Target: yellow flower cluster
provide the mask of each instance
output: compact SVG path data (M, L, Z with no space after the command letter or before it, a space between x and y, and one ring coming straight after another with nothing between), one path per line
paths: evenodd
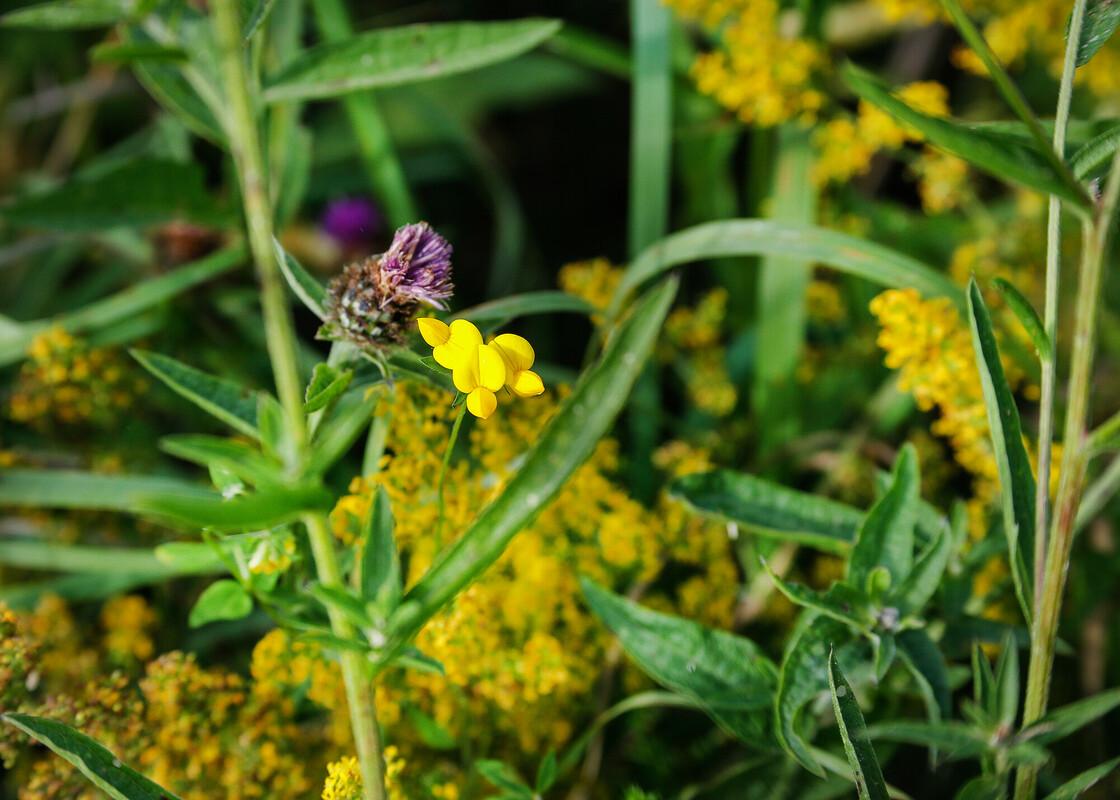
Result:
M843 321L847 315L847 308L838 285L834 282L816 278L809 283L806 289L806 308L809 319L821 325L834 325Z
M107 601L101 610L101 622L106 631L104 642L105 649L113 659L126 662L136 661L143 662L153 657L155 646L150 634L157 620L156 614L143 597L135 595L115 597Z
M427 750L409 723L407 709L419 709L467 747L489 740L489 752L529 761L550 747L560 747L592 712L589 700L609 637L580 603L577 576L583 574L623 590L655 578L668 560L685 564L691 577L671 594L652 600L712 624L729 625L736 599L737 574L723 527L698 520L665 498L650 510L628 496L612 478L619 467L617 444L607 439L528 529L518 535L500 561L424 628L415 641L420 651L444 664L445 676L410 670L387 673L379 709L389 735L419 772L428 773L438 754ZM393 421L385 455L376 474L355 480L330 517L333 531L342 540L355 542L374 487L384 486L394 509L396 542L405 554L407 584L415 582L437 555L432 535L437 511L431 477L437 473L453 413L434 388L403 383L395 386L388 411ZM557 407L555 398L545 398L537 403L514 405L508 413L469 430L469 457L450 464L446 484L446 530L456 537L517 469L526 447ZM672 470L703 466L704 456L681 445L659 462ZM443 769L443 796L452 797L457 771L438 761L435 770ZM478 719L491 720L484 732L470 722Z
M666 0L682 17L695 19L711 28L720 27L720 49L700 53L693 64L691 72L699 90L715 99L746 123L769 127L791 120L812 121L823 105L825 97L822 92L812 86L814 75L825 63L824 51L819 44L802 38L784 36L779 27L779 4L774 0L721 0L713 3L694 0Z
M818 151L818 157L813 169L814 180L819 184L844 181L868 171L873 156L880 150L897 150L908 142L922 141L922 135L914 129L899 123L887 114L866 101L860 101L855 120L845 117L836 117L814 132L813 141ZM947 89L941 84L931 81L919 81L902 86L897 93L899 98L915 109L934 116L945 116L949 113Z
M885 364L892 369L900 370L901 388L912 393L919 407L925 411L936 409L940 415L930 430L949 441L957 460L975 479L975 495L986 502L993 497L998 481L996 466L989 444L986 412L970 334L952 302L946 298L923 299L915 289L887 290L873 299L871 309L881 326L877 344L886 352Z
M679 356L685 356L682 363L689 400L700 410L722 418L733 411L738 401L738 392L726 369L726 349L722 346L724 321L726 317L728 294L725 288L716 288L704 295L695 306L682 306L674 310L666 321L665 336L659 352L660 359L668 363L678 362Z
M328 773L321 796L322 800L363 800L363 781L358 760L352 756L347 756L328 765L327 769ZM406 796L402 791L400 777L406 765L395 746L385 747L383 755L384 759L386 789L389 800L405 800Z
M622 270L603 257L586 261L569 263L561 268L558 278L559 285L562 290L584 300L594 308L603 311L607 309L622 277ZM602 315L596 315L591 318L598 324L602 323Z
M54 422L67 425L103 421L131 405L136 394L145 391L146 382L135 376L119 356L112 351L92 348L60 328L53 328L36 337L29 347L27 360L22 366L10 399L9 414L14 421L45 427Z
M969 173L967 163L952 155L927 147L911 166L912 172L917 176L919 194L924 210L930 213L943 213L957 208L970 191L967 181Z

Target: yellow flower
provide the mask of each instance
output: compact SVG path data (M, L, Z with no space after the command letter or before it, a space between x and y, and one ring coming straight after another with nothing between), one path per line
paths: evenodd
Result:
M485 345L478 328L466 320L455 320L449 326L436 318L419 318L418 323L421 335L426 343L433 347L433 356L438 364L451 370L455 387L466 396L467 409L475 416L484 419L492 415L497 406L496 392L506 386L519 397L534 397L544 392L544 385L540 377L530 369L535 359L535 353L527 340L514 334L503 334Z
M505 384L517 396L525 398L537 396L544 392L543 382L539 375L531 370L535 357L534 350L528 341L519 335L506 333L496 337L490 345L496 349L503 361L506 373Z

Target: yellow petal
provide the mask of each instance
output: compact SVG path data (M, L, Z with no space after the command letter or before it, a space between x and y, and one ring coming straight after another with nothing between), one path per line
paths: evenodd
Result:
M475 345L481 345L483 341L481 334L477 327L472 323L464 319L458 319L451 322L449 329L451 343L457 346L464 347L469 347Z
M498 349L491 345L483 345L478 348L479 384L493 392L499 391L505 383L507 373L505 364Z
M446 344L451 335L449 326L441 320L431 317L423 317L417 319L418 328L423 339L428 345L434 348Z
M497 402L495 394L491 391L485 388L480 387L475 389L468 394L466 402L468 410L475 416L482 419L487 419L495 410L497 406Z
M537 396L543 393L545 388L542 379L534 372L530 370L522 370L514 375L511 380L510 387L513 392L520 397L524 398Z
M477 358L472 360L465 360L452 369L452 373L453 383L458 391L468 394L478 387Z
M481 334L473 324L466 320L453 320L449 327L449 336L447 342L433 349L433 356L440 365L452 370L460 369L469 359L474 358L474 353L476 349L482 342Z
M495 337L493 344L498 346L506 360L508 365L512 367L512 372L531 369L535 359L535 353L530 343L524 338L516 334L506 333Z

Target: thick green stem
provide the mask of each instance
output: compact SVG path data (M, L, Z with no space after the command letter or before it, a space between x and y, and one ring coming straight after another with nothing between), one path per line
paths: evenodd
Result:
M214 28L220 51L226 103L226 133L239 177L250 246L258 273L269 354L279 394L301 460L306 456L307 422L303 410L302 381L299 373L295 332L274 245L273 216L259 136L257 106L253 92L257 82L251 80L247 70L237 0L216 0L212 3ZM343 652L341 662L357 756L362 768L365 800L385 800L383 767L369 666L357 652ZM305 520L320 582L329 587L344 584L328 526L322 514L310 514ZM332 630L341 638L351 638L355 634L348 620L331 611Z
M1093 220L1085 222L1072 354L1060 481L1048 544L1042 594L1032 627L1031 652L1023 721L1024 727L1038 720L1046 712L1062 601L1088 461L1092 450L1087 428L1101 280L1110 231L1120 192L1120 153L1114 157L1105 191ZM1024 767L1017 775L1015 800L1032 800L1037 780L1037 768Z
M1054 399L1056 379L1056 343L1060 276L1061 200L1052 194L1049 199L1044 314L1044 327L1051 344L1051 357L1043 360L1041 366L1041 388L1038 445L1038 469L1035 510L1035 605L1034 614L1038 614L1041 602L1046 550L1052 445L1054 425ZM1064 158L1066 132L1072 96L1077 53L1087 0L1076 0L1072 12L1055 116L1053 139L1053 149L1058 158Z
M290 310L273 242L272 213L262 155L256 109L246 65L237 4L232 0L219 0L213 4L215 31L221 53L221 66L225 88L227 136L240 181L250 245L261 287L261 296L268 348L280 399L297 443L306 439L301 382L298 369L297 350Z

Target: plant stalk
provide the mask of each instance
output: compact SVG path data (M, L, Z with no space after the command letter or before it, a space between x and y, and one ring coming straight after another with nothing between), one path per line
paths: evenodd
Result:
M1069 384L1063 456L1060 479L1047 551L1042 594L1032 626L1031 653L1023 721L1024 728L1037 721L1046 712L1061 607L1087 465L1092 452L1087 426L1101 281L1110 232L1120 193L1120 156L1114 156L1105 191L1094 218L1083 225L1083 241ZM1015 800L1033 800L1037 780L1037 767L1023 767L1017 774Z
M305 458L308 439L293 324L274 245L273 216L260 142L257 107L253 93L255 85L247 72L237 0L213 0L213 25L219 47L226 100L226 132L240 181L250 245L260 283L268 351L282 405L301 460ZM383 765L370 673L360 654L348 650L340 656L356 750L362 772L365 800L385 800ZM304 518L320 581L326 586L344 585L330 532L323 514L309 514ZM333 610L330 615L333 633L344 639L354 636L350 622Z
M1035 504L1035 605L1034 612L1037 617L1040 610L1045 562L1049 511L1049 491L1054 423L1054 400L1056 380L1056 345L1060 278L1061 200L1052 194L1049 199L1048 214L1044 312L1044 327L1051 346L1051 356L1042 360L1037 482ZM1076 56L1088 0L1075 0L1071 17L1055 115L1053 138L1053 149L1057 157L1064 159L1066 135L1076 68Z

